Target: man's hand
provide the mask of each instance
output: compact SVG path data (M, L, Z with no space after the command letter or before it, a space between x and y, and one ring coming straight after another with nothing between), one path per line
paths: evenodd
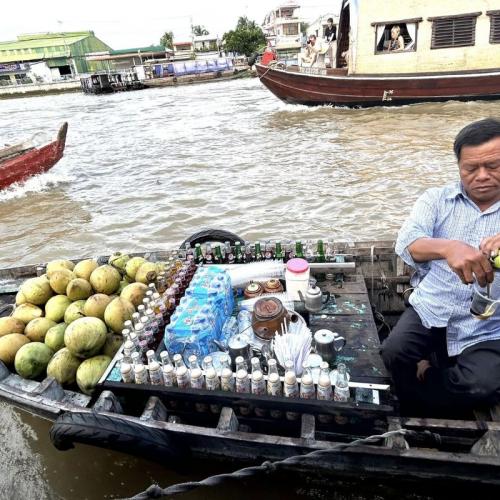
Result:
M499 254L500 244L500 232L499 234L483 239L479 247L482 252L489 258L491 257L495 257Z
M488 283L493 282L494 277L494 273L489 259L490 255L485 255L484 251L476 249L465 243L453 240L448 242L444 255L450 267L459 277L464 284L473 284L475 277L480 286L484 287ZM491 248L491 243L488 243L487 249ZM483 241L491 240L489 238ZM499 240L500 242L500 235L498 235Z
M423 382L424 380L424 376L427 369L431 367L429 360L422 360L417 363L417 369L416 376L419 381Z

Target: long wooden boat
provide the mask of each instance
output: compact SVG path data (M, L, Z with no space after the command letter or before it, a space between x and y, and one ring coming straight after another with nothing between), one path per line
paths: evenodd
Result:
M361 486L387 484L414 492L435 492L442 486L448 493L470 491L490 494L500 486L500 412L494 409L478 411L471 420L450 420L411 418L399 416L397 402L390 388L390 379L379 357L379 344L385 328L393 324L404 309L410 271L395 254L393 241L371 241L352 244L335 243L335 261L311 265L321 289L328 290L334 298L319 315L310 314L307 320L311 329L333 328L347 338L347 347L341 354L350 367L352 402L344 403L282 398L159 386L126 384L112 381L105 374L92 398L73 390L63 389L54 379L24 380L0 363L0 400L55 422L51 431L52 442L60 449L67 449L80 442L140 455L173 467L194 459L228 461L235 465L278 460L319 450L330 450L320 458L307 458L282 465L279 470L287 477L304 478L323 486L327 484L335 488L334 480L341 479ZM0 315L8 314L20 283L35 274L35 267L28 266L0 270ZM404 431L406 435L394 435L377 442L338 449L338 444L395 430ZM282 412L278 419L253 413L254 408ZM153 253L159 260L182 251ZM191 242L211 240L207 234ZM199 404L206 404L205 410L199 411ZM291 421L283 415L292 413Z
M338 27L338 40L335 58L328 65L320 64L316 67L288 66L284 64L256 65L258 75L265 86L278 97L288 103L311 105L327 104L356 107L400 105L414 103L453 100L498 99L500 95L500 68L498 63L500 52L500 1L477 0L471 10L470 2L449 0L437 3L429 0L408 3L395 1L375 2L364 0L343 0ZM395 29L399 34L403 49L391 50L391 33Z
M60 128L55 141L49 143L41 147L34 147L22 144L16 145L0 150L0 190L5 188L16 182L22 182L31 177L46 172L51 168L62 158L65 146L68 124L64 123Z

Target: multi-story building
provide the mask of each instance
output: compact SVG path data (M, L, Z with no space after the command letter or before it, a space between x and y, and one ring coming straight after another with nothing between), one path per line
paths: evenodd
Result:
M309 25L307 29L307 36L313 35L313 34L317 37L323 38L324 36L325 30L327 26L327 20L332 17L334 26L338 25L339 14L327 13L322 15L316 19L311 23Z
M303 21L299 16L297 11L300 9L300 5L293 2L288 2L277 7L267 14L264 20L262 27L267 40L276 50L280 59L296 58L302 47L302 34L301 30Z
M0 66L14 71L4 71L0 78L5 81L7 76L12 83L20 83L28 78L29 69L33 65L39 67L45 65L51 80L59 80L74 77L78 74L88 72L89 68L85 57L86 53L112 50L108 45L95 36L94 31L83 31L79 32L73 32L30 34L18 36L16 41L0 42Z
M219 57L219 53L220 49L221 41L218 36L214 35L203 35L199 36L194 36L194 48L195 54L197 59L211 59Z

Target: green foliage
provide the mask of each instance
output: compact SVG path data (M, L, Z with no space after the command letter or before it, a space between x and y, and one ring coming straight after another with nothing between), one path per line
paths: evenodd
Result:
M245 55L248 57L254 53L260 46L266 43L265 37L260 27L254 21L250 21L246 16L239 18L236 28L224 34L223 38L225 45L225 50Z
M209 32L204 26L200 25L195 25L191 27L192 29L192 33L196 36L202 36L209 35Z
M173 33L174 32L170 31L164 33L160 40L160 45L172 49L173 47Z
M305 35L307 34L307 31L310 25L309 23L305 22L301 22L300 32Z

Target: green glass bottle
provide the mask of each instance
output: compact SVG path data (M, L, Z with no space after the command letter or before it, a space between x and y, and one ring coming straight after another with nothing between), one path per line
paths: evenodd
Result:
M196 243L195 248L195 260L198 265L203 264L204 260L204 259L201 246L200 243Z
M223 258L220 245L216 245L214 248L214 259L213 257L214 264L220 264L223 262Z
M261 261L263 258L261 248L260 241L256 241L255 244L255 255L254 260L257 261Z
M283 252L282 250L282 246L280 241L277 241L275 247L275 259L278 260L283 260L284 258Z
M303 247L302 242L299 240L296 241L295 250L295 257L298 258L304 258Z
M244 263L244 258L241 247L241 244L238 240L235 244L235 263L240 264Z
M316 261L320 263L324 263L326 261L324 249L324 245L322 240L318 240L317 245L317 250Z
M204 260L206 264L213 264L214 259L211 245L208 242L206 245L205 255Z

